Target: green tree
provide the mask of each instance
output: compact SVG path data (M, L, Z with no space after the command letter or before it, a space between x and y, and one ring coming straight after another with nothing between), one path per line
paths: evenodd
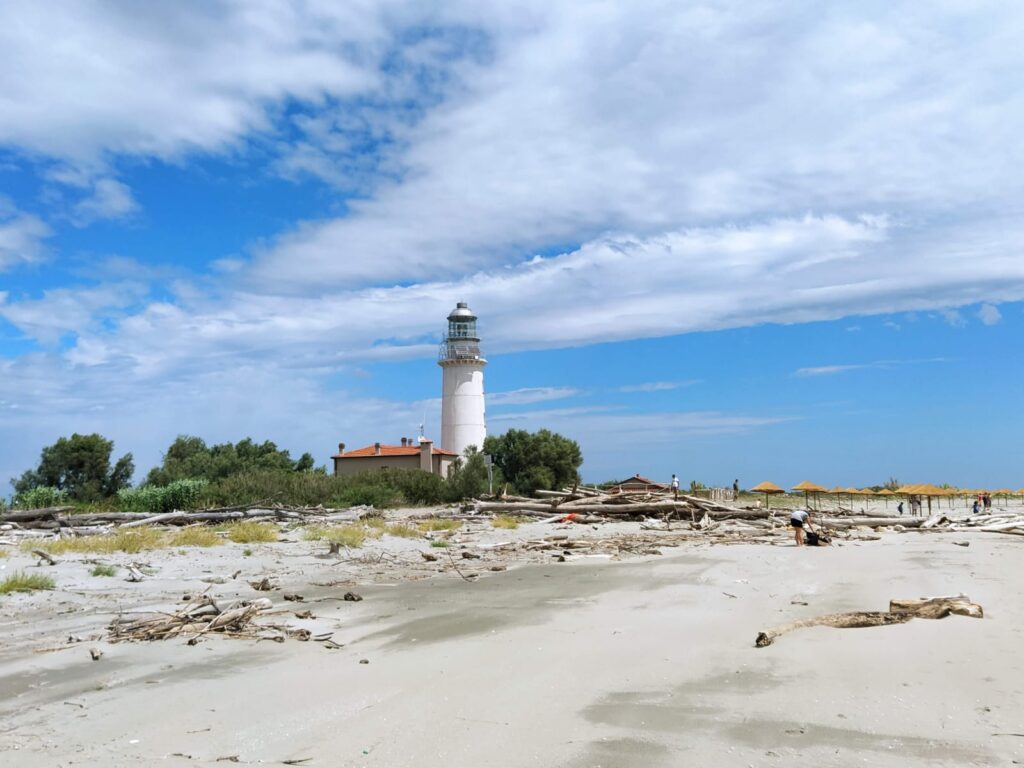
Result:
M148 472L146 484L164 486L178 480L191 479L203 479L211 482L242 473L269 471L294 472L314 472L314 457L306 452L296 461L291 458L288 451L279 449L273 441L266 441L258 444L248 437L234 444L230 442L208 446L203 439L195 436L179 435L164 454L162 464Z
M88 502L115 495L119 490L129 486L134 470L132 454L128 453L121 457L111 467L111 459L114 443L98 434L82 435L75 433L70 438L62 437L55 443L42 449L39 466L34 470L29 470L16 480L12 480L16 493L21 494L43 486L66 492L71 499Z
M451 501L457 501L468 498L476 498L488 492L489 484L487 468L484 458L484 454L479 451L476 446L469 446L465 451L463 457L459 457L450 467L446 485L446 496ZM502 482L499 468L494 467L494 482L497 487Z
M579 482L578 470L583 460L579 445L574 441L545 429L534 433L512 429L503 435L487 437L484 444L484 453L492 455L495 466L499 468L504 478L518 493L528 494L540 489L554 489Z

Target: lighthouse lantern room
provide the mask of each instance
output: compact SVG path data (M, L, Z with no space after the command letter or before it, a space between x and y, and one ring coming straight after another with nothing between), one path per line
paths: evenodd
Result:
M482 450L486 432L483 369L487 361L482 357L475 315L465 302L459 302L448 316L448 327L440 348L438 362L443 371L441 437L441 448L462 455L470 445Z

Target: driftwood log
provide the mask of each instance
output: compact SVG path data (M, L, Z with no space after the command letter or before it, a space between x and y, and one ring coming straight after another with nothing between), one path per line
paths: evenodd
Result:
M755 647L765 647L772 644L779 636L796 630L814 626L826 626L838 628L858 628L902 624L914 618L940 619L953 614L983 619L983 610L981 606L972 602L966 596L913 599L895 599L890 601L890 610L885 612L852 612L831 614L799 620L760 632L755 639Z

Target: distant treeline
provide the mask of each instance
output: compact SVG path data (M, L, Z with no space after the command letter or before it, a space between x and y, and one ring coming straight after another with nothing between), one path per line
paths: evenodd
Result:
M271 441L257 443L248 437L238 442L209 445L196 436L178 436L164 454L161 465L152 469L137 488L130 485L135 463L130 452L112 462L114 443L98 434L70 436L42 449L39 465L11 482L15 490L13 505L22 509L71 504L87 509L155 512L260 503L336 507L370 504L378 508L446 503L486 494L490 483L483 454L472 447L454 463L447 479L417 470L377 470L346 477L329 476L324 467L317 468L311 454L305 452L297 461ZM582 455L576 442L545 429L535 433L511 429L503 435L487 438L483 450L493 457L492 476L495 489L507 486L511 492L527 494L541 488L555 488L578 481Z

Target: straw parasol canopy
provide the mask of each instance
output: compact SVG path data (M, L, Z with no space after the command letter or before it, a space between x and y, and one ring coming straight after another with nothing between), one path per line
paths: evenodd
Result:
M894 491L890 490L887 488L881 488L875 495L883 497L884 505L887 510L888 497L891 496L896 495Z
M826 488L810 481L805 480L792 487L791 490L802 491L805 493L805 506L809 506L809 501L808 497L811 492L817 494L823 492L828 492Z
M765 481L750 489L751 492L760 492L765 494L765 501L766 509L769 508L769 498L770 494L775 494L784 493L783 489L771 482Z
M827 489L810 481L803 481L792 487L792 490L811 492L826 492Z

